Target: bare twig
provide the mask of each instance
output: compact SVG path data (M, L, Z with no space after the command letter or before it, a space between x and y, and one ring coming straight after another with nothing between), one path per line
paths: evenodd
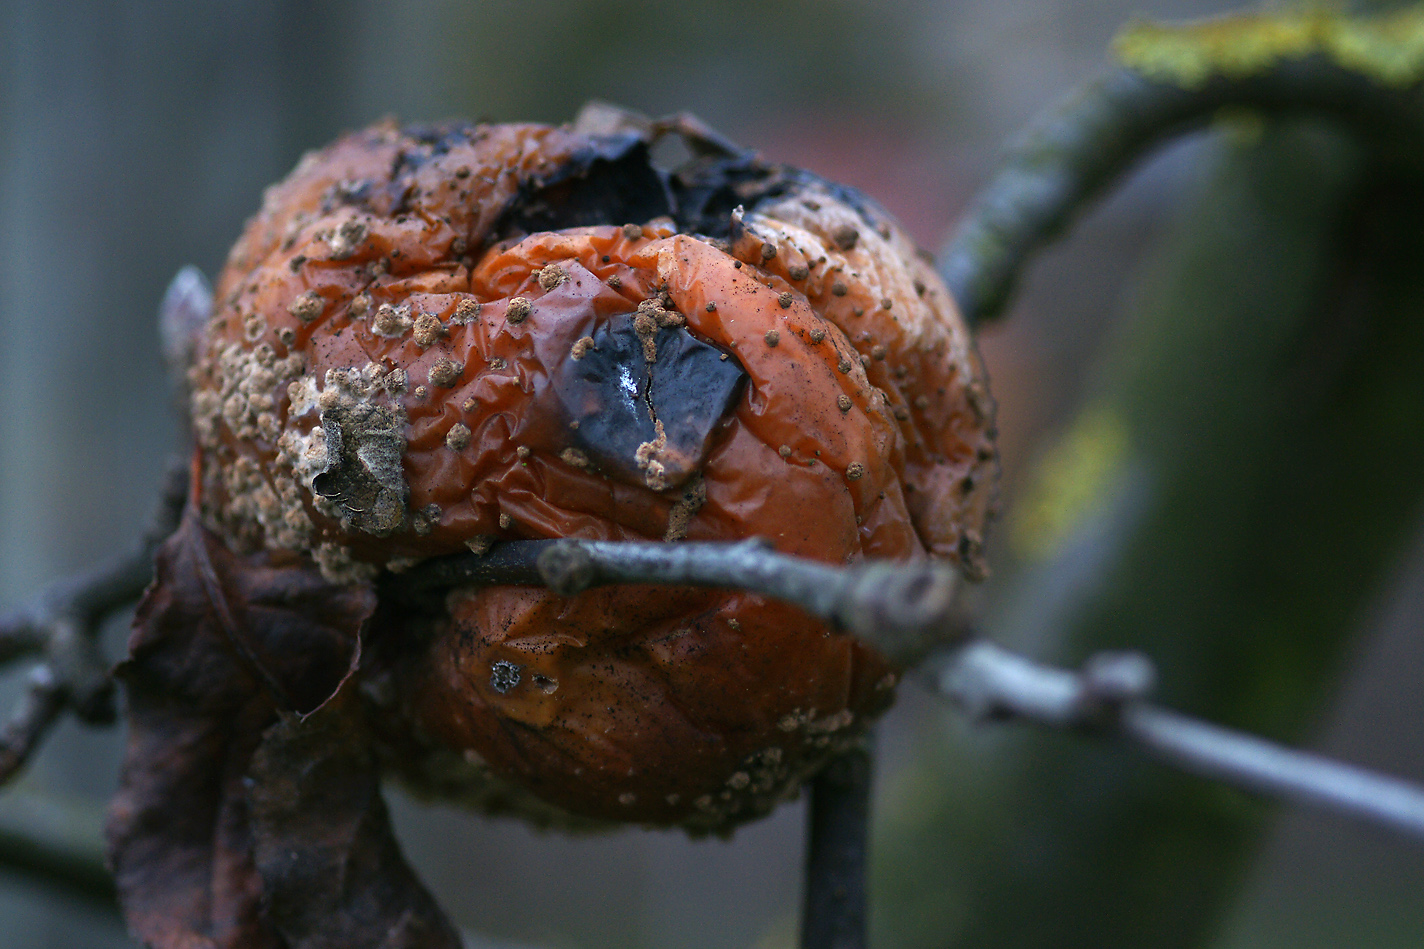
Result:
M6 782L22 767L41 736L57 719L65 705L65 694L49 667L42 663L31 670L25 695L12 712L12 716L0 733L0 783Z
M159 508L148 530L132 551L96 568L53 584L30 604L0 617L0 664L36 654L41 659L31 672L29 689L0 735L0 785L11 778L24 764L40 740L65 708L72 708L81 720L93 724L111 723L115 716L108 664L98 649L97 638L100 625L111 612L137 599L152 577L154 551L176 526L186 495L186 465L175 461L168 472Z
M933 648L959 641L966 625L956 610L957 573L947 564L926 561L918 563L867 562L844 568L775 553L766 542L756 538L736 543L617 543L565 540L509 541L482 555L465 555L429 562L393 580L402 593L432 593L454 585L544 585L565 596L596 586L629 583L731 588L758 593L796 605L837 628L858 635L900 665L914 665Z
M149 526L131 551L97 567L54 583L29 604L0 617L0 663L21 655L39 653L49 645L54 624L62 617L88 628L115 609L137 598L152 577L152 559L157 548L176 527L187 496L187 461L174 459L166 473L159 505Z
M1332 760L1275 745L1260 738L1194 720L1165 709L1139 703L1122 709L1120 732L1164 762L1194 773L1255 791L1321 807L1374 822L1424 839L1424 789L1405 781Z
M1093 659L1079 673L1044 666L981 640L956 650L933 676L936 689L976 717L1020 719L1058 728L1079 728L1117 736L1173 766L1245 789L1317 806L1369 821L1424 841L1424 789L1407 782L1275 744L1264 739L1201 722L1142 701L1155 680L1150 663L1136 654L1104 654Z
M867 895L866 878L872 768L869 751L859 747L836 757L810 784L807 849L800 946L804 949L863 949L867 944Z
M940 255L940 272L971 325L992 320L1001 313L1030 255L1062 233L1077 213L1164 141L1210 122L1226 107L1247 108L1273 114L1311 114L1335 119L1406 160L1417 161L1418 147L1424 140L1424 96L1419 87L1385 88L1365 74L1318 55L1283 62L1250 76L1212 77L1194 89L1152 80L1130 70L1120 70L1093 82L1035 120L1011 145L998 174L979 193Z

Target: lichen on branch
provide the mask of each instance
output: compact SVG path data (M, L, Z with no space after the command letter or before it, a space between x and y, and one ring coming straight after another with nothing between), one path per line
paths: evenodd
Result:
M1424 78L1424 9L1410 7L1379 16L1355 17L1324 11L1231 16L1184 24L1162 24L1145 21L1132 22L1113 39L1113 51L1121 63L1149 79L1191 89L1202 89L1213 76L1237 80L1259 75L1287 61L1317 56L1346 70L1360 74L1386 87L1405 88Z

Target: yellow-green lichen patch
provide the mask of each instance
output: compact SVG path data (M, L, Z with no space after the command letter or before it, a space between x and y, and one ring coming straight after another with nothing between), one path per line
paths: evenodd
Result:
M1105 504L1125 465L1130 447L1129 431L1122 417L1110 408L1101 407L1087 410L1038 464L1029 490L1009 523L1010 541L1016 553L1026 559L1042 559L1054 554L1073 531Z
M1349 17L1319 11L1270 15L1237 16L1185 24L1130 23L1114 40L1114 53L1123 64L1153 80L1170 83L1189 89L1200 88L1213 77L1240 79L1256 75L1284 61L1320 55L1385 86L1409 86L1424 78L1424 9L1412 8L1377 17Z

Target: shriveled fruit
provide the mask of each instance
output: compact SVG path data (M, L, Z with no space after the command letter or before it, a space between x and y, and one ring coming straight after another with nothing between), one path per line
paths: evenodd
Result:
M668 174L649 162L650 127L602 117L576 126L375 126L309 156L267 196L219 278L215 311L190 378L197 445L194 492L203 525L236 554L273 568L314 569L335 586L373 586L429 558L519 538L729 540L761 534L782 551L836 563L941 556L982 575L981 535L995 486L991 404L971 341L936 274L886 213L860 193L689 134L696 159ZM794 609L746 593L648 588L601 589L566 599L538 589L451 590L443 613L416 616L378 607L364 631L366 700L379 706L383 760L415 782L523 812L721 830L768 811L889 704L897 674L876 654Z

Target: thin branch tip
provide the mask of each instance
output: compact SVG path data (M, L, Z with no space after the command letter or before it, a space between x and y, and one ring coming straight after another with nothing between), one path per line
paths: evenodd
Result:
M1319 806L1376 824L1424 842L1424 788L1389 776L1275 744L1264 739L1199 721L1146 702L1157 677L1151 662L1138 653L1101 653L1089 659L1080 673L1046 666L983 641L975 641L945 656L931 687L977 719L1024 720L1054 728L1077 730L1122 739L1169 765L1246 790Z

